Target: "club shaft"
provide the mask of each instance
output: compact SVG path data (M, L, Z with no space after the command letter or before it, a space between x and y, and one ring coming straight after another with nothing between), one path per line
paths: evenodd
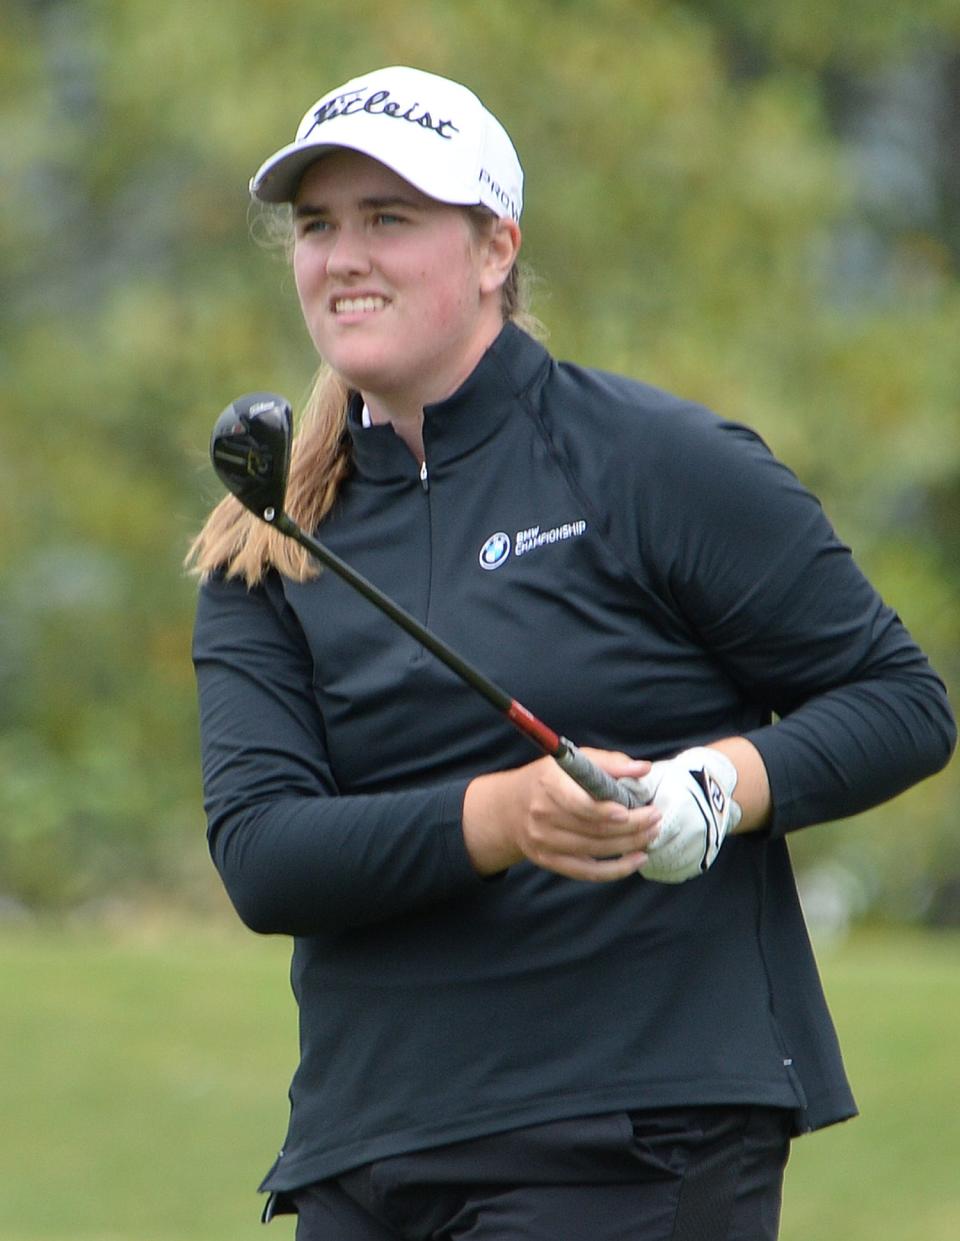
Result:
M317 540L303 531L285 512L279 512L270 523L280 532L293 539L320 562L348 584L429 651L463 681L474 689L545 753L555 759L562 769L596 800L612 800L628 806L640 804L638 797L585 756L573 743L550 728L466 660L366 578Z

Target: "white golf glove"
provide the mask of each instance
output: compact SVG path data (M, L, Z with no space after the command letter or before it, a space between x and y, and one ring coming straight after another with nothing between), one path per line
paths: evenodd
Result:
M639 873L649 881L677 884L700 875L712 865L726 836L741 820L741 808L732 796L738 776L735 766L725 755L714 749L696 747L684 751L670 760L655 762L645 777L623 781L659 807L663 815L660 834L646 850L649 860Z

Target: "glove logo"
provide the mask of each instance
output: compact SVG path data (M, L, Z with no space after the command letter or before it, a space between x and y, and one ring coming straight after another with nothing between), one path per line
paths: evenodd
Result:
M493 570L498 568L508 559L511 549L511 543L509 535L501 531L490 536L481 547L479 555L479 564L485 570Z
M722 815L725 805L725 793L715 779L711 776L707 775L707 785L709 798L717 815Z
M698 770L690 770L690 776L705 796L707 809L713 814L715 821L722 817L726 804L726 796L722 788L710 772L705 768Z

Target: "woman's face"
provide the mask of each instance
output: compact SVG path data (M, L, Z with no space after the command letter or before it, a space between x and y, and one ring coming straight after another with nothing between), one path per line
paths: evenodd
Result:
M307 170L294 201L294 274L304 319L319 354L354 388L387 404L426 403L447 397L469 374L502 326L499 290L503 280L503 257L495 242L478 237L465 210L428 198L382 164L353 151L340 151L326 157Z

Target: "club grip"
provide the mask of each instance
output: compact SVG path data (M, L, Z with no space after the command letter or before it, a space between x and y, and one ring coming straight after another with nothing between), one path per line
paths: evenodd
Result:
M633 789L611 776L589 759L571 742L565 738L561 738L562 750L553 756L561 768L597 801L614 801L631 808L646 804L645 800Z

